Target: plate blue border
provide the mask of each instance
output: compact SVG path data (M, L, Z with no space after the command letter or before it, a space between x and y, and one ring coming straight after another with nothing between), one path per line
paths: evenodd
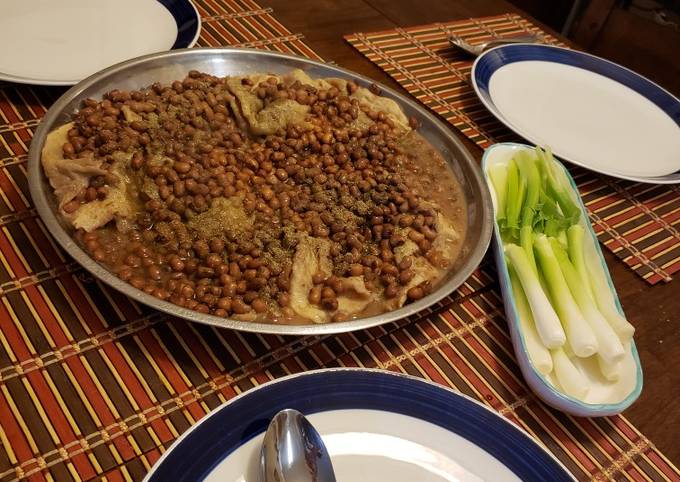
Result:
M171 49L176 49L185 48L193 46L196 42L200 33L201 25L200 15L191 0L156 0L160 3L171 13L176 23L178 33L174 44Z
M424 420L454 432L489 452L524 481L570 481L575 480L557 460L520 429L500 415L472 399L441 386L418 378L384 371L361 369L325 369L286 377L263 385L232 400L210 414L176 441L147 476L146 481L200 481L223 459L241 445L264 431L273 415L283 408L294 408L306 414L332 410L360 408L395 412Z

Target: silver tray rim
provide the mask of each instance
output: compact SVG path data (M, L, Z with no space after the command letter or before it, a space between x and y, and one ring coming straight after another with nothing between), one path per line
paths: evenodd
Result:
M490 194L482 178L481 169L468 150L447 125L417 102L370 78L336 66L293 55L254 49L216 47L218 48L190 48L150 54L119 63L94 74L78 83L62 95L49 109L39 125L31 142L28 155L28 172L29 190L37 211L48 231L68 254L95 277L134 300L170 315L191 321L240 331L284 335L316 335L340 333L370 328L411 316L435 304L460 286L472 273L480 263L490 243L493 222ZM381 95L392 98L412 112L416 112L421 123L425 122L457 150L456 160L475 190L481 195L478 215L481 219L481 230L475 246L466 254L466 258L451 277L425 298L406 305L396 310L373 316L335 323L290 325L246 321L200 313L151 296L123 281L91 258L73 239L58 219L53 210L52 192L45 188L47 184L40 161L40 155L47 136L65 115L71 115L64 110L89 88L122 71L136 72L145 70L145 65L160 59L174 61L188 57L205 55L211 53L221 61L232 56L251 56L280 62L291 68L309 66L324 70L331 76L353 79L361 86L367 87L375 83L381 90ZM110 85L107 90L115 89L116 85Z

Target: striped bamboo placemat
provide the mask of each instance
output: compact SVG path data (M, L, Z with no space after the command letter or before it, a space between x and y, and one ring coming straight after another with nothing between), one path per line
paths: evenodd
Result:
M566 46L516 13L497 16L434 24L369 33L355 33L345 37L348 42L402 85L406 90L431 109L443 117L483 149L496 142L517 141L518 137L497 120L481 103L475 94L470 83L471 59L449 45L448 37L457 36L474 44L483 42L498 36L510 36L529 32L540 33L548 44ZM574 167L570 170L575 177L599 239L611 251L650 284L670 280L672 274L680 270L680 189L676 186L657 186L623 181Z
M57 247L31 205L26 182L26 151L36 124L62 90L5 84L0 89L0 481L141 480L150 467L181 433L223 402L255 386L284 375L324 367L349 366L376 367L413 374L453 387L491 406L525 429L554 453L579 479L680 480L680 472L625 418L575 419L549 409L534 398L520 377L508 336L501 299L488 261L484 263L456 292L431 309L399 322L354 333L301 338L242 333L189 323L141 306L92 278ZM270 11L251 2L232 0L201 0L197 3L205 23L200 45L246 44L316 57L299 35L291 34L273 18Z

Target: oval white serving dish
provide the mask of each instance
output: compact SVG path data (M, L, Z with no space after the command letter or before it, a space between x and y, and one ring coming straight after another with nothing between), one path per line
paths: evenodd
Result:
M496 201L495 193L486 169L491 165L508 163L515 153L521 150L534 150L531 146L515 143L499 143L490 147L485 151L482 161L482 170L491 194L494 210L494 231L492 247L494 254L504 302L504 306L515 353L523 376L534 393L546 403L554 408L576 416L593 417L613 415L621 412L631 405L640 395L643 383L643 377L640 362L634 341L627 345L627 353L623 361L622 374L617 382L609 382L600 375L596 362L592 358L586 359L577 358L572 359L586 375L591 385L588 395L582 400L571 397L560 391L552 373L545 375L541 374L531 362L520 326L519 317L505 261L499 229L495 221ZM606 277L618 310L624 315L596 237L573 179L563 165L559 163L563 174L572 186L572 195L581 209L581 224L589 235L584 236L587 249L593 249L603 266Z

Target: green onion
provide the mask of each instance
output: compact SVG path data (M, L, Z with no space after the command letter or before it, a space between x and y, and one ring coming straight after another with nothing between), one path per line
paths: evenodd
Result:
M598 308L609 324L619 337L622 342L630 341L634 333L635 329L626 319L622 317L618 311L599 259L597 259L587 265L591 287Z
M522 177L525 181L527 187L525 200L522 208L520 234L519 236L520 244L527 254L530 263L535 273L538 273L533 251L533 220L539 199L541 183L540 173L534 160L527 152L521 151L515 157Z
M594 334L598 346L597 353L607 364L612 365L623 359L624 355L623 347L617 335L598 310L576 271L563 247L555 239L551 239L551 246L570 291L574 298L584 318Z
M521 331L530 361L543 376L549 374L553 369L553 362L549 351L543 344L536 328L536 325L527 299L519 279L512 266L509 266L509 274L513 295L518 312Z
M555 376L559 384L565 393L572 397L583 400L589 392L589 385L588 381L582 372L578 369L567 355L562 348L551 350L553 361Z
M545 152L541 148L537 147L536 152L543 177L545 181L547 191L554 200L556 201L565 217L569 219L572 223L577 223L581 213L580 209L569 194L572 186L564 186L561 180L562 176L556 170L561 168L554 161L550 148L546 148Z
M497 164L489 167L488 172L493 184L496 195L496 210L497 214L496 219L500 226L506 218L506 203L507 187L508 167L505 165Z
M506 199L506 233L513 239L518 239L518 232L520 225L520 216L526 190L526 181L520 175L516 161L512 158L508 165L507 178L508 179Z
M569 344L576 355L580 357L587 357L592 355L598 350L598 343L592 330L583 317L568 287L557 259L553 252L550 243L545 235L537 235L534 244L538 257L541 271L545 277L552 300L567 337Z
M583 254L583 243L584 229L578 223L568 228L567 232L569 256L578 274L582 284L593 301L595 300L591 287Z
M542 288L538 278L531 266L525 251L520 247L514 244L507 244L504 249L510 263L518 276L532 311L538 333L544 345L549 349L561 347L566 342L566 336L559 319Z
M600 356L596 355L598 366L600 371L605 379L610 382L617 382L620 378L623 362L624 361L620 361L613 363L609 363ZM630 347L624 347L624 350L630 350Z

